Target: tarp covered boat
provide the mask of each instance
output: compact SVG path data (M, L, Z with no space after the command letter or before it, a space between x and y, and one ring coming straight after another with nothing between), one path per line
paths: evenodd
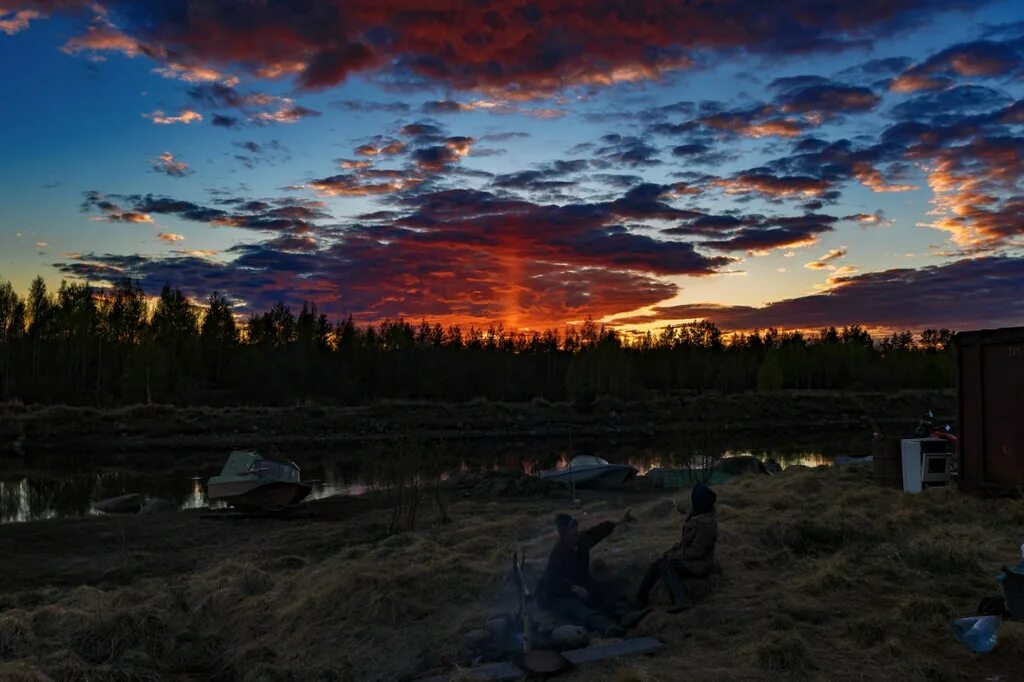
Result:
M234 507L256 509L277 509L296 504L305 498L311 491L311 484L300 480L300 469L294 462L261 456L253 450L232 452L219 475L210 478L207 485L207 499L212 502L222 501Z
M539 472L539 478L559 482L568 485L572 484L580 488L593 488L606 489L619 488L636 476L636 469L629 465L616 464L610 463L602 458L591 455L578 455L571 460L567 466L557 469Z

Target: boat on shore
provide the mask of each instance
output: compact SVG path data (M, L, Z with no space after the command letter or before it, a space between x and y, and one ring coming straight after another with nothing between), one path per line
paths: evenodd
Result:
M207 499L211 502L224 502L236 508L269 510L283 508L296 504L308 496L312 488L311 483L300 481L301 471L294 462L262 456L250 450L232 452L219 475L211 477L207 484Z
M635 478L636 470L633 466L610 463L602 458L591 455L579 455L571 459L567 466L552 470L539 472L539 478L569 485L573 484L578 488L611 489L620 488L627 482Z

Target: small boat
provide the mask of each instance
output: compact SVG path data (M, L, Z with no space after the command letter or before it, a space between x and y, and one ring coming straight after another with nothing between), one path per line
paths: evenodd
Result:
M98 501L92 505L98 511L109 514L138 513L145 505L147 500L145 496L137 493L132 493Z
M851 465L860 464L866 464L873 463L873 455L868 455L866 456L835 456L832 461L833 466Z
M573 484L581 488L609 489L620 488L627 482L636 476L636 469L630 465L612 464L602 458L591 455L578 455L572 459L566 467L540 472L539 478L558 482L568 485Z
M305 498L311 491L310 483L300 481L300 469L294 462L261 456L253 450L232 451L219 476L210 477L207 486L207 499L212 502L223 501L233 507L263 509L277 509L296 504Z

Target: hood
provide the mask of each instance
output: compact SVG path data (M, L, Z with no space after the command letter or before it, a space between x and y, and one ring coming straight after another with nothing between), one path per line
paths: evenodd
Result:
M713 511L717 495L712 489L702 484L698 484L694 486L691 495L691 503L692 515L696 515L705 514Z

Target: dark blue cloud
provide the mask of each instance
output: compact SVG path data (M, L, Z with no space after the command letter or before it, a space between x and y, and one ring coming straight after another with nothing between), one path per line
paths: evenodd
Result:
M211 120L213 126L225 128L237 128L240 123L240 119L237 117L218 114L215 113Z
M903 268L836 278L831 288L823 293L783 300L761 307L717 305L708 303L657 307L653 319L710 319L726 329L762 329L772 326L793 329L805 329L854 323L875 327L904 329L909 328L945 327L957 329L988 328L1017 325L1024 316L1024 258L1009 256L991 256L964 260L917 269ZM971 305L950 305L954 301L970 300ZM978 296L977 291L985 291L985 296Z
M344 111L350 112L367 113L387 113L399 115L409 113L411 106L404 102L380 102L364 100L342 100L331 103Z
M924 120L944 124L953 123L955 118L968 114L982 113L1006 105L1012 101L1010 97L1004 93L982 85L961 85L945 90L928 93L914 97L897 105L890 110L890 114L897 119Z
M660 150L647 143L644 139L634 136L624 136L616 133L602 136L594 151L594 166L600 168L607 168L616 166L637 167L658 165L662 163L658 157Z

